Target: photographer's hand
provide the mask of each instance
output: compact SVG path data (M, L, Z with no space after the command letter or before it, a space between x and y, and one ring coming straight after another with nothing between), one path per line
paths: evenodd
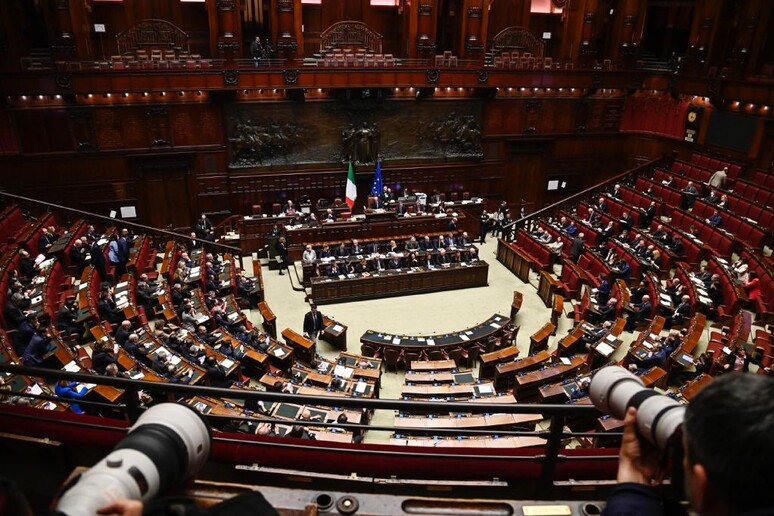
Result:
M102 515L134 516L142 516L143 510L143 505L141 501L124 499L120 500L117 500L110 504L102 507L98 509L97 514Z
M643 439L637 434L636 419L637 410L629 407L624 420L624 432L620 449L617 480L619 483L630 482L642 484L650 486L659 484L663 478L663 471L661 465L661 455L658 449L650 443Z

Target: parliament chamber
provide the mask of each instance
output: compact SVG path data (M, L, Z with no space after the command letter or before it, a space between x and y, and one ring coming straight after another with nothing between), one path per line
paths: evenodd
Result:
M774 16L767 0L128 0L44 1L0 1L0 407L0 476L12 479L37 511L45 509L74 469L93 466L150 406L181 402L199 413L212 428L213 451L198 479L179 490L208 503L257 487L282 514L463 514L597 514L615 479L623 422L593 407L587 383L600 368L618 363L639 376L644 385L686 405L712 378L733 372L770 376L774 349L774 117Z

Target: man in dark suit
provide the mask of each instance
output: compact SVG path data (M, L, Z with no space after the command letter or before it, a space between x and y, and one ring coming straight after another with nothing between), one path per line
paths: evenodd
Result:
M65 301L57 312L56 317L56 324L59 331L68 334L79 334L83 333L83 327L77 324L78 313L78 309L75 301L75 297L69 296Z
M712 227L717 228L719 228L722 224L723 220L721 215L718 210L714 210L713 214L707 219L707 223L709 223Z
M623 212L622 217L620 223L621 228L628 231L632 229L634 223L634 219L629 212Z
M47 334L45 325L42 325L37 328L25 350L21 358L24 365L30 367L47 367L47 362L45 355L49 352L50 340Z
M584 233L580 233L572 240L570 252L570 255L573 261L577 263L579 258L583 252L585 246L584 239Z
M117 324L123 320L123 311L119 309L109 292L106 291L101 293L99 301L97 305L98 314L101 320L110 322L112 324Z
M677 306L673 314L666 317L664 328L667 329L671 329L674 324L681 324L689 318L691 309L690 297L687 295L683 295L681 299L681 303Z
M80 239L76 239L73 243L68 252L70 263L77 267L79 277L87 265L86 254L87 250L83 245L83 241Z
M429 236L425 235L421 241L419 242L419 246L420 250L427 252L433 251L434 247L432 241L431 241Z
M655 201L651 201L651 202L645 210L642 225L644 227L649 227L652 221L656 215L657 209Z
M55 239L54 235L50 232L48 228L43 228L42 233L38 240L37 246L39 254L46 254L56 239Z
M436 265L441 266L447 264L451 263L450 262L449 256L447 255L446 250L442 248L437 256L435 261Z
M638 307L635 305L635 310L628 318L624 330L628 332L632 332L637 324L650 317L652 309L649 295L643 295L642 302Z
M363 245L359 244L358 240L353 240L350 249L350 254L355 256L363 254L364 250Z
M197 222L195 226L194 230L197 236L201 239L210 241L214 241L214 235L213 228L212 224L206 216L206 214L202 213L201 218Z
M88 241L90 246L90 262L99 275L102 282L107 281L106 262L104 254L102 249L99 245L94 237L88 237Z
M317 306L313 304L310 308L310 311L304 315L303 330L304 334L308 335L311 340L316 343L319 335L323 328L323 315L317 310Z

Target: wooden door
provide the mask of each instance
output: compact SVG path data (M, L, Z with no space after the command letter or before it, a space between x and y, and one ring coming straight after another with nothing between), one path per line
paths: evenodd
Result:
M191 163L190 156L176 156L174 157L152 158L140 160L136 165L139 195L138 217L144 224L162 229L169 229L188 230L193 224L195 217L193 212L190 191L190 169Z

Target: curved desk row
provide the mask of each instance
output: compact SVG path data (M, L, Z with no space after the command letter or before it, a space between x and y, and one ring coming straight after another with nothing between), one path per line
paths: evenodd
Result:
M367 274L352 274L334 279L323 277L312 278L312 298L316 304L323 304L356 301L379 298L426 293L483 286L488 284L488 264L482 261L471 263L459 263L431 269L427 267L393 269Z
M459 347L467 347L477 344L486 342L489 338L496 337L502 334L511 321L508 317L500 314L495 314L487 320L473 327L456 332L445 334L426 336L406 336L368 330L360 338L361 344L368 345L378 349L387 347L402 350L418 351Z

